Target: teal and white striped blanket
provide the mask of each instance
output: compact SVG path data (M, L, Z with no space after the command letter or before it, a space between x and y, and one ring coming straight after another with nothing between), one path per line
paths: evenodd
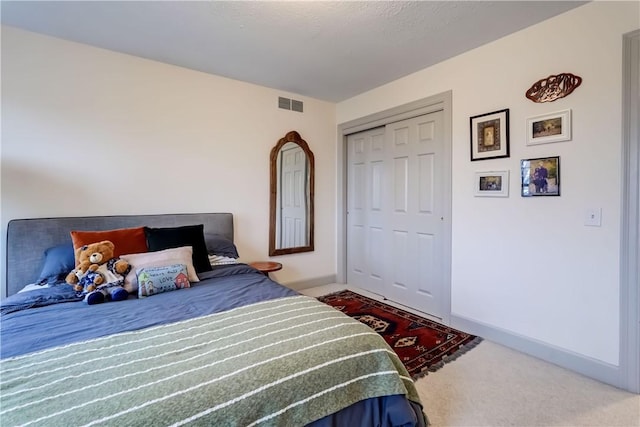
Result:
M419 401L413 382L397 356L377 333L361 323L310 297L295 296L253 304L225 312L143 330L123 333L15 357L1 361L0 420L1 426L85 426L102 425L133 426L170 426L193 425L222 426L302 426L364 399L402 393L415 402Z

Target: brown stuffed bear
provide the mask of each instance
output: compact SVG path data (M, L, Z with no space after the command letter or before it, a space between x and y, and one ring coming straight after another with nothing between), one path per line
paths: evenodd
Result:
M130 266L127 261L113 257L115 246L111 241L103 241L83 246L76 249L76 268L67 275L66 282L74 286L75 290L87 293L86 301L90 304L102 302L108 295L113 300L120 300L128 298L128 293L122 287L124 276L130 271ZM97 289L99 285L102 289Z

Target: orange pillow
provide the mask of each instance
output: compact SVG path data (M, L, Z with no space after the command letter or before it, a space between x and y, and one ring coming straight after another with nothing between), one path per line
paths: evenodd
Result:
M74 250L82 246L106 240L111 241L115 246L114 257L118 257L124 254L131 254L147 252L148 250L144 227L139 227L135 228L128 228L100 231L70 231L73 244Z

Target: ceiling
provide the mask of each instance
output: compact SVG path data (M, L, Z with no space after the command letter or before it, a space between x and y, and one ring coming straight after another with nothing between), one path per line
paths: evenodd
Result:
M2 24L251 83L332 102L339 102L502 37L586 3L577 1L245 1L6 1L1 2Z

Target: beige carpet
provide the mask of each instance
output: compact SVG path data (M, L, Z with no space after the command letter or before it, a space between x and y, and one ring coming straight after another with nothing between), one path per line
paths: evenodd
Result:
M640 426L640 395L631 394L537 359L485 340L475 348L440 369L417 381L416 384L427 414L433 427L456 426L597 426L601 427L618 426L632 427Z
M632 394L497 344L484 340L478 346L417 381L416 385L427 415L433 427L481 427L517 426L522 427L578 427L587 426L610 427L640 427L640 395ZM356 288L334 284L302 290L302 293L316 297L347 288L373 298L379 297Z

